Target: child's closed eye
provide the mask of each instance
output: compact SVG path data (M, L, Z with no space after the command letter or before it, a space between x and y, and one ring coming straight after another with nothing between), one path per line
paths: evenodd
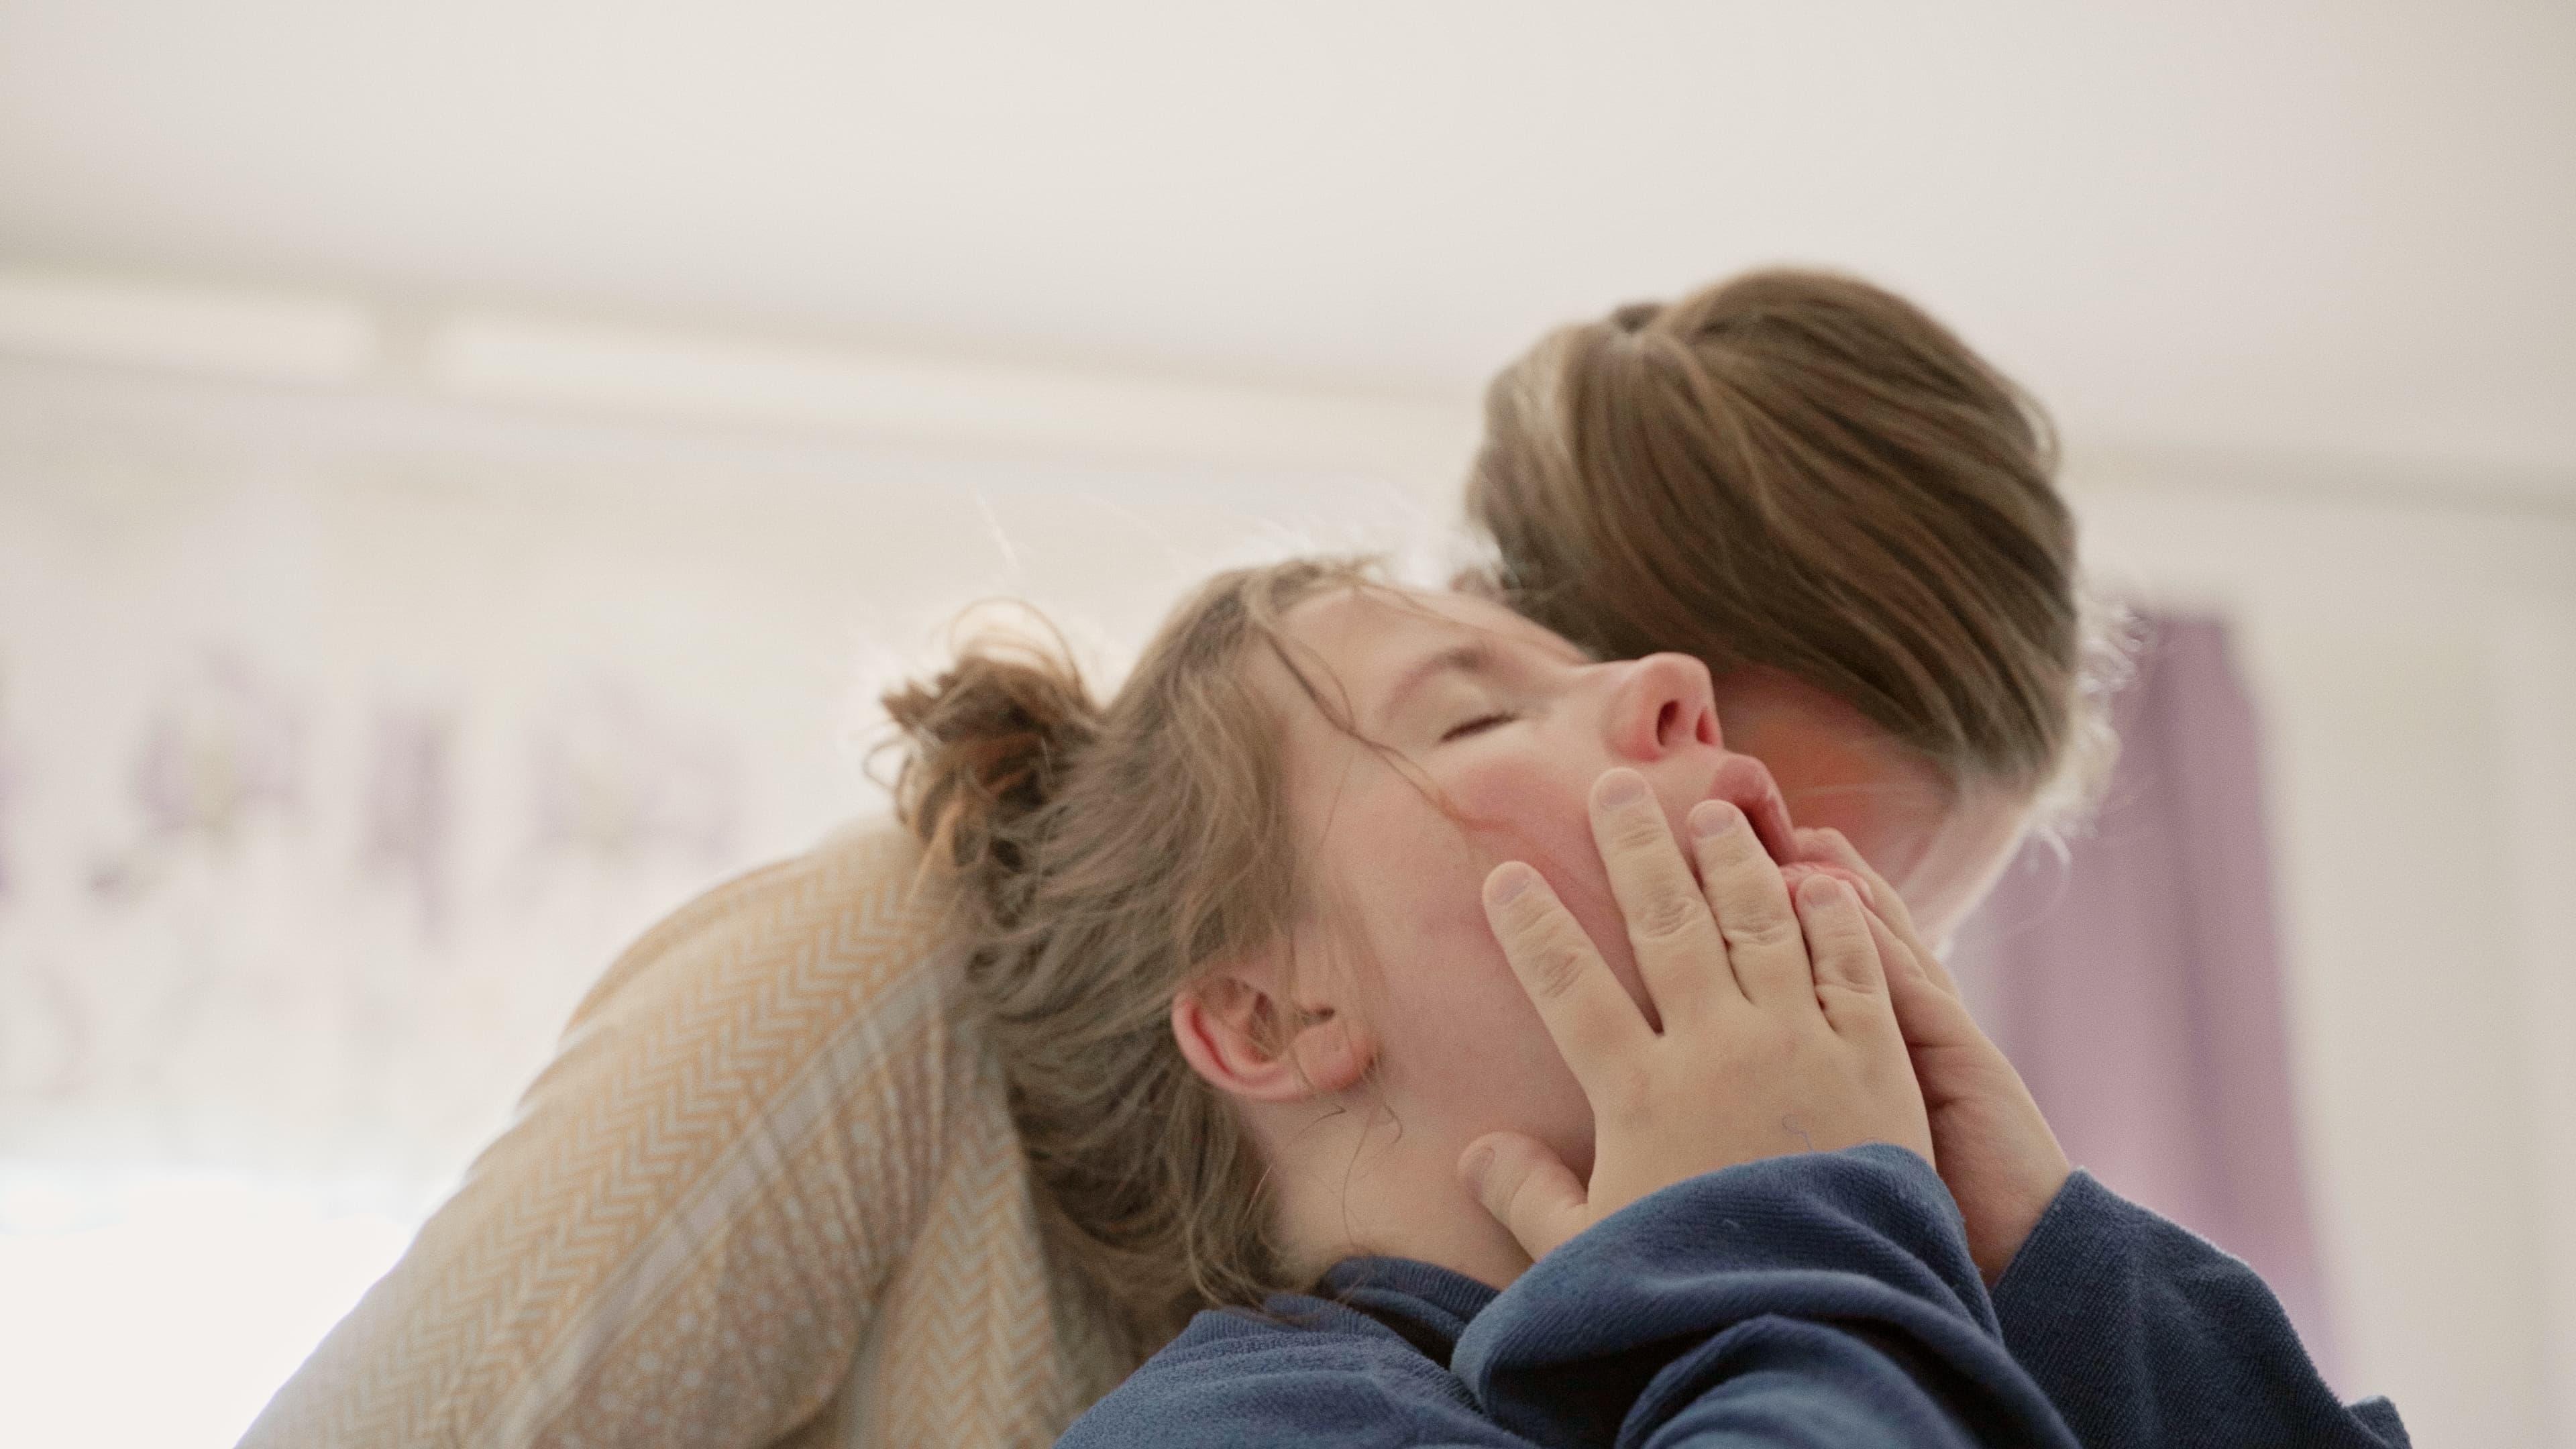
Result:
M1504 710L1480 715L1455 726L1442 735L1440 743L1446 743L1478 734L1519 718L1516 714Z

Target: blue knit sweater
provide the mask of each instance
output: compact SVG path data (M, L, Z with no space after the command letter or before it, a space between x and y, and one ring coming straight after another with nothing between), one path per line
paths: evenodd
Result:
M2402 1447L2406 1436L2384 1399L2345 1409L2318 1378L2274 1299L2245 1265L2078 1175L2058 1197L1990 1299L1969 1256L1955 1205L1926 1162L1903 1149L1879 1145L1748 1163L1671 1186L1594 1225L1499 1292L1453 1271L1397 1258L1355 1258L1336 1267L1312 1295L1274 1295L1263 1312L1207 1312L1071 1428L1062 1444L1308 1449L1312 1446L1860 1446L2292 1444Z

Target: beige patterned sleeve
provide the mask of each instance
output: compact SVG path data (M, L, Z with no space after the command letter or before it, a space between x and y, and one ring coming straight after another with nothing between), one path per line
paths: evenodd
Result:
M882 827L846 832L805 855L734 880L681 909L634 945L591 993L509 1129L480 1158L405 1254L276 1397L244 1440L245 1449L684 1445L705 1449L817 1443L1043 1443L1096 1387L1076 1392L1048 1291L1022 1164L991 1057L951 1009L955 963L939 946L933 906L914 895L916 847Z

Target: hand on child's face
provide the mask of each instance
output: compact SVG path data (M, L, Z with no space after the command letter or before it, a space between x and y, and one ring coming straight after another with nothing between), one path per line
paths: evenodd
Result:
M1379 1085L1406 1115L1407 1129L1470 1138L1500 1125L1535 1133L1579 1172L1591 1159L1589 1106L1492 935L1478 896L1485 874L1504 859L1530 861L1597 943L1611 972L1643 1011L1653 1011L1587 819L1592 783L1613 765L1637 770L1675 833L1692 807L1712 797L1736 804L1775 859L1799 850L1766 769L1723 746L1704 665L1679 655L1603 664L1500 606L1463 596L1369 589L1324 595L1293 610L1287 626L1329 698L1346 699L1361 740L1331 723L1282 675L1272 686L1287 706L1292 804L1317 867L1326 929L1360 950L1372 978L1369 1016L1379 1043Z
M1328 722L1283 674L1271 684L1289 725L1290 792L1320 877L1320 912L1336 933L1309 945L1357 945L1366 955L1380 1089L1424 1148L1454 1155L1491 1130L1526 1132L1581 1176L1592 1172L1595 1142L1591 1105L1503 954L1478 897L1485 875L1505 859L1532 862L1649 1021L1653 1009L1589 822L1588 792L1608 766L1637 769L1679 839L1690 808L1709 797L1735 800L1794 888L1801 862L1834 862L1900 930L1872 921L1930 1112L1940 1165L1967 1213L1980 1264L1998 1272L2068 1169L2017 1077L1967 1018L1904 911L1923 885L1943 930L1970 906L2018 841L2026 800L1955 801L1935 773L1844 706L1793 682L1753 674L1728 680L1726 700L1758 748L1778 759L1792 792L1853 838L1790 829L1758 765L1728 750L1705 703L1706 673L1675 655L1610 665L1592 661L1557 636L1485 600L1387 590L1319 597L1291 614L1290 634L1354 710L1365 744ZM1869 863L1887 859L1904 866L1903 898Z
M1527 865L1507 862L1487 877L1485 903L1498 939L1591 1103L1598 1128L1592 1164L1578 1177L1549 1145L1509 1128L1483 1137L1460 1158L1461 1179L1533 1260L1633 1201L1701 1173L1773 1156L1884 1141L1931 1159L1932 1136L1888 989L1876 927L1854 886L1816 871L1793 892L1732 807L1711 801L1692 811L1688 865L1636 773L1607 771L1593 793L1593 832L1629 920L1629 935L1663 1022L1658 1030L1617 987L1586 936Z

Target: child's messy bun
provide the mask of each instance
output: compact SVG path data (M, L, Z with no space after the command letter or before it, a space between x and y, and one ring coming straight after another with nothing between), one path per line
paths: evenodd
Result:
M883 695L883 705L903 739L903 761L894 784L898 813L956 878L965 904L1001 927L1016 913L1012 882L1027 865L1031 851L1028 829L1060 786L1066 766L1095 738L1101 714L1062 648L994 636L966 646L952 667L927 682L913 681Z

